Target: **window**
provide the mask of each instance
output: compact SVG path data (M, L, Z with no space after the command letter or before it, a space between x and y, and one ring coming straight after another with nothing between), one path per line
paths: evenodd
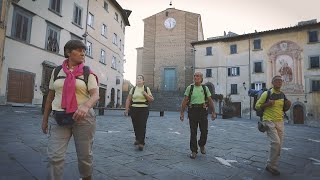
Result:
M319 91L320 91L320 80L312 80L312 87L311 88L312 92Z
M237 84L231 84L231 94L238 94L237 91Z
M112 59L112 66L111 67L115 69L116 69L116 57L113 56Z
M118 14L116 12L114 18L117 22L119 19Z
M311 31L307 32L309 33L309 42L318 42L318 32L316 31Z
M32 16L31 14L17 7L14 8L13 17L12 28L11 35L12 37L22 41L27 42L29 43L30 41L31 32Z
M254 72L257 73L262 73L263 72L262 69L262 62L254 62Z
M117 34L115 33L114 32L113 41L112 40L113 44L117 45Z
M105 64L105 51L101 49L100 60L101 63Z
M50 0L49 9L59 14L61 13L61 0Z
M71 35L71 40L80 40L81 42L82 38L72 33L70 33Z
M206 77L212 77L212 69L206 69Z
M0 0L0 21L2 21L2 6L3 0Z
M104 8L108 13L108 4L105 0L104 3Z
M107 34L107 26L104 24L103 23L101 30L101 35L105 36L106 38Z
M53 25L48 23L47 29L46 42L46 49L50 51L58 53L59 51L60 34L61 29Z
M119 48L121 52L121 46L122 42L120 38L119 44Z
M320 68L319 57L320 56L312 56L314 57L310 57L310 68Z
M261 90L262 88L266 88L266 83L265 83L259 82L261 83L252 83L251 85L251 89L257 90Z
M93 27L94 19L94 15L90 13L89 12L88 19L88 25L91 27Z
M231 67L233 68L228 68L228 76L239 76L240 74L240 67Z
M236 54L237 52L237 45L235 44L233 45L231 45L230 48L230 54Z
M206 54L207 56L212 55L212 47L206 47Z
M257 50L257 49L261 49L261 39L255 39L253 42L254 46L254 49Z
M74 9L73 19L73 23L74 23L79 26L81 27L82 25L81 20L82 22L82 8L75 4Z
M122 30L123 25L123 21L121 19L121 25L120 26Z
M86 53L87 52L86 54L89 56L92 56L92 43L88 41L87 40L87 44L86 42L87 49Z

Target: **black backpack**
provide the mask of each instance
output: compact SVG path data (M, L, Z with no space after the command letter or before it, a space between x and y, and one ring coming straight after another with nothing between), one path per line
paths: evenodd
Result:
M87 87L88 87L88 80L90 73L90 67L88 66L83 66L83 74L84 78L83 79L78 77L75 78L83 81L84 81ZM59 73L62 68L62 65L57 66L54 70L54 79L52 80L56 81L58 79L64 79L67 77L63 76L58 76Z
M144 104L148 105L148 101L147 100L144 102L133 102L131 99L131 105L134 104ZM136 86L134 86L132 92L132 97L135 91L136 87ZM144 86L144 90L147 94L148 93L147 90L147 86Z
M188 106L190 105L192 93L193 93L194 85L195 84L191 84L191 85L188 97L189 97ZM205 85L201 85L203 89L205 97L205 103L207 104L208 103L207 100L207 95L206 86Z

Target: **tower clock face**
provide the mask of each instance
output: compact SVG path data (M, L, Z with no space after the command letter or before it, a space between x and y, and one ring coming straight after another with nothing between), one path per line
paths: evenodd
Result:
M171 18L167 18L164 23L164 26L168 29L173 29L174 28L176 24L176 20L175 19L170 17Z

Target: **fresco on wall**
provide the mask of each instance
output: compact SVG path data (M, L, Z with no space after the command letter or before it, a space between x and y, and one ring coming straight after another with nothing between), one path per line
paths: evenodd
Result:
M302 49L299 45L294 42L290 41L280 41L271 47L268 54L269 58L269 66L271 66L271 73L268 74L270 80L274 75L281 75L284 83L283 82L282 90L287 93L292 93L296 94L303 93L304 89L302 79L303 70L301 54L302 53Z

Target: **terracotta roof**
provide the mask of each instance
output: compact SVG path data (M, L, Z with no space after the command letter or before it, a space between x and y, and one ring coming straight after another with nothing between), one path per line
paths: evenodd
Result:
M277 29L264 31L251 33L241 35L225 36L212 37L212 39L209 39L201 41L195 41L190 44L194 45L205 44L215 42L226 42L242 40L250 38L254 38L259 37L262 35L274 34L278 33L282 33L298 31L305 29L312 28L320 27L320 22L317 22L319 23L301 25L297 25L292 27L281 28Z

